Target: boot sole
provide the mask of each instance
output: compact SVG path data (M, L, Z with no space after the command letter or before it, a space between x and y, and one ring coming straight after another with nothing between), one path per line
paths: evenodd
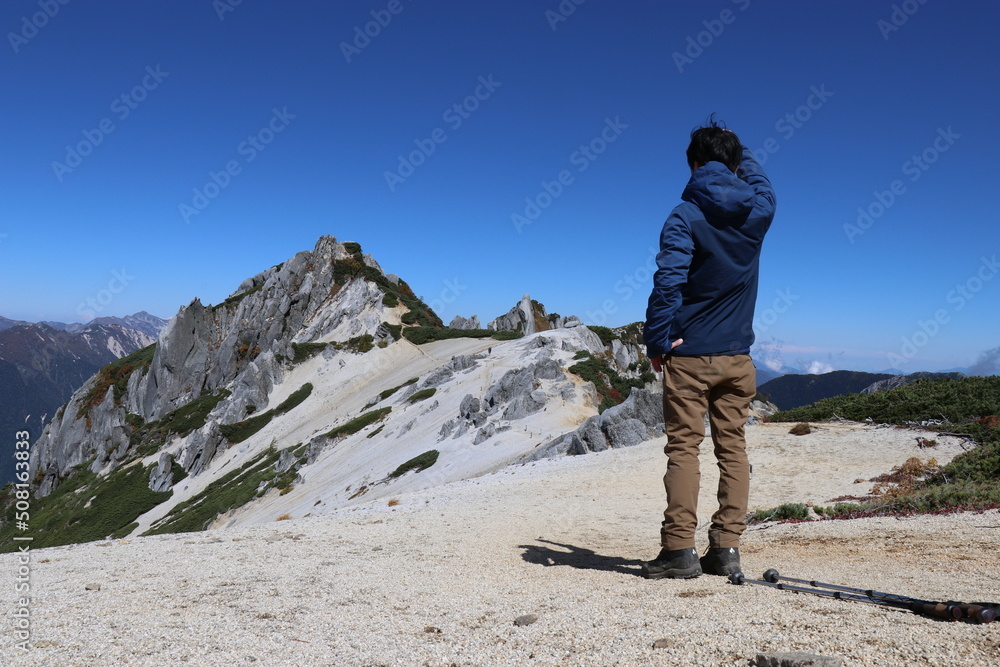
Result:
M643 572L644 578L651 579L669 578L676 579L689 579L696 578L703 574L702 569L699 567L686 570L668 570L655 573Z
M734 566L726 566L718 568L707 567L702 563L702 571L704 574L716 576L729 576L735 573L742 573L742 568L738 563Z

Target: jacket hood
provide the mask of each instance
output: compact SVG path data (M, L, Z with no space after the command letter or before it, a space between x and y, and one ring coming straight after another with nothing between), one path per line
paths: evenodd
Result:
M694 171L682 194L682 200L695 204L707 217L718 218L745 217L753 209L755 194L751 186L741 179L722 163L711 161Z

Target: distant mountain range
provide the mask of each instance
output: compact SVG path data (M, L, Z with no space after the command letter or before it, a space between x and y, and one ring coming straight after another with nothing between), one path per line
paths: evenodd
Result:
M835 371L823 374L787 374L758 385L758 393L766 397L783 411L811 404L825 398L854 393L872 393L902 386L923 378L941 379L946 378L958 379L964 376L960 372L944 373L917 372L907 375L883 373L871 373L855 371Z
M53 321L41 321L36 324L45 325L54 329L71 333L77 333L96 325L117 325L123 328L137 330L155 338L166 324L166 320L150 314L144 311L120 318L112 316L95 318L85 323L74 322L68 323ZM0 316L0 332L16 326L32 326L37 323L10 319Z
M11 434L0 442L0 484L11 481L14 470L10 463L14 440L12 434L17 431L28 430L33 440L39 436L44 425L61 405L97 371L108 363L153 343L167 321L144 312L122 318L100 318L85 324L30 323L0 318L0 433Z

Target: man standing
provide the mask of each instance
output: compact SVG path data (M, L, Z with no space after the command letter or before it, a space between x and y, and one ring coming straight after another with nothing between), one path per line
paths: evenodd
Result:
M748 352L755 338L752 329L762 242L775 214L774 189L749 149L743 147L737 135L712 121L692 132L686 157L692 174L679 203L663 225L652 293L649 299L644 332L647 354L656 372L663 372L664 402L668 464L664 480L668 503L661 529L662 549L658 557L642 566L646 578L694 578L703 573L725 575L741 570L738 549L748 507L750 467L747 457L744 428L755 389L755 369ZM719 469L718 507L709 529L709 549L700 560L695 547L696 512L700 484L699 447L705 435L704 418L707 410Z

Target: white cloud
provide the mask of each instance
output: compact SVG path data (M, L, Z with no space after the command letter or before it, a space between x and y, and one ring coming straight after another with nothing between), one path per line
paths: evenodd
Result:
M828 373L833 371L834 367L828 363L817 360L815 360L808 363L804 370L808 374L816 374L816 375Z
M776 372L781 372L783 367L783 363L780 357L768 357L763 360L763 364L769 369Z

